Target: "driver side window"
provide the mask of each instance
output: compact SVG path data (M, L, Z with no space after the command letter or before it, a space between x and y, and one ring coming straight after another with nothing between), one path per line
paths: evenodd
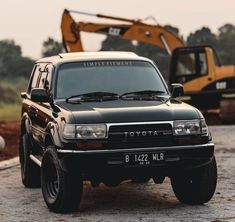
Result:
M38 65L36 65L34 69L34 71L31 78L30 83L28 87L27 93L30 94L32 89L36 88L38 85L39 78L40 72L40 66Z

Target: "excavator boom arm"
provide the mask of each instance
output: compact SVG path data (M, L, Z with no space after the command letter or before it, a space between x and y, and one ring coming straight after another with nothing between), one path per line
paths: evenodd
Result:
M97 33L119 37L126 40L134 40L155 45L161 48L165 48L169 54L176 48L180 47L184 47L184 42L177 36L163 27L159 25L151 25L138 21L119 18L97 14L96 16L102 18L107 18L122 21L126 21L132 24L108 24L85 22L75 22L68 10L65 10L62 17L61 28L63 39L64 44L66 49L71 52L79 51L83 51L83 47L81 39L81 32L88 32Z

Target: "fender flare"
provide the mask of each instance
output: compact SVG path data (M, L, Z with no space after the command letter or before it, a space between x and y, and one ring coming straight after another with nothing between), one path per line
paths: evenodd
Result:
M45 132L46 130L45 141L45 146L52 145L51 143L50 145L50 142L56 147L62 147L62 146L59 133L58 130L59 128L57 124L53 122L49 122L47 125L46 129ZM47 141L49 138L51 141ZM49 142L49 144L47 144L48 142Z
M25 113L22 115L21 122L21 133L24 131L29 135L31 136L32 134L32 130L30 126L31 125L31 121L30 118L27 113Z

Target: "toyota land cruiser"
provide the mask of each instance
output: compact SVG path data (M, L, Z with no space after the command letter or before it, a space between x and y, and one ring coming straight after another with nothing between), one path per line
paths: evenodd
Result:
M208 202L212 197L216 188L217 176L217 169L214 154L214 146L204 118L197 109L176 99L184 93L181 84L173 84L168 88L155 64L147 58L140 57L133 53L125 52L99 52L95 53L69 53L41 59L35 63L26 92L21 93L22 101L22 112L20 146L20 157L22 181L25 187L37 187L41 186L44 199L49 209L55 212L71 212L79 208L83 190L83 181L88 180L94 186L98 186L101 182L109 186L116 186L124 180L132 180L138 182L146 182L152 178L155 183L162 183L166 177L170 177L173 190L179 201L189 204L202 204Z

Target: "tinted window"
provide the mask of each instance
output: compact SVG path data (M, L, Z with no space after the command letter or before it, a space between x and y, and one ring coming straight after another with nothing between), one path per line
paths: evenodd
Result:
M195 54L193 53L185 53L183 54L179 54L178 57L177 65L176 70L176 75L179 76L195 75L196 73L196 67L195 65L196 61Z
M53 70L53 65L50 64L46 66L47 73L47 77L46 82L44 87L47 89L50 89L51 87L52 74Z
M40 67L38 65L34 68L34 72L32 76L30 84L28 89L28 93L30 93L32 89L37 87L38 79L40 73L39 69L40 71Z
M208 72L207 61L206 54L204 53L199 53L199 73L202 75L206 75Z
M51 78L53 67L53 66L49 64L50 65L46 65L46 67L42 70L41 70L39 78L39 83L38 88L41 88L50 89L51 83Z
M166 89L157 71L151 63L140 61L98 61L90 62L69 63L61 66L58 73L57 82L57 93L56 91L57 98L65 98L70 96L79 94L99 91L103 91L116 93L120 95L127 92L145 90L158 90L163 91L167 93Z
M39 84L38 88L44 88L45 86L45 85L47 78L48 72L41 72Z
M177 56L175 62L174 60L176 67L176 71L174 79L175 82L184 83L188 81L190 81L201 76L206 75L208 74L208 70L207 57L205 51L195 51L191 52L180 52Z

